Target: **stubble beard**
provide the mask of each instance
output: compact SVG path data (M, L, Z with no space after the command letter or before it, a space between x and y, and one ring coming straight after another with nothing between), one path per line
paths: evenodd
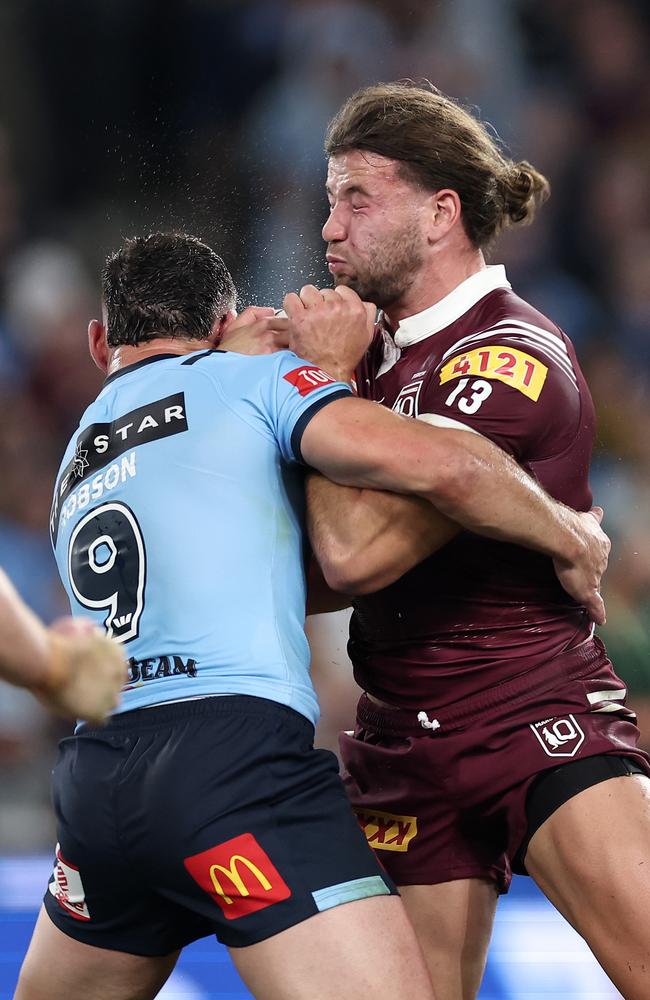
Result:
M391 239L368 248L367 260L350 275L343 275L335 277L335 284L350 287L365 301L372 302L381 309L387 309L403 297L412 285L416 275L423 263L423 258L411 230L405 229Z

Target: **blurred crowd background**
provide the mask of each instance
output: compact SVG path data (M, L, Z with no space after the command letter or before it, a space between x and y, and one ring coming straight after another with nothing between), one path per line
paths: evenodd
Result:
M650 487L650 11L647 0L318 0L57 0L0 0L0 561L33 608L49 622L66 610L46 532L52 484L64 446L102 380L87 356L85 330L90 317L98 314L98 274L104 258L124 237L163 228L187 230L205 239L226 258L240 290L240 304L279 304L284 292L308 281L328 282L319 234L326 212L322 142L325 125L345 97L367 82L422 77L481 112L516 158L527 158L551 178L553 195L532 227L507 234L491 257L505 263L513 286L573 336L600 414L592 485L614 545L606 589L609 617L603 633L640 716L645 745L650 743ZM56 740L68 731L22 692L3 685L0 689L0 852L50 849L52 838L48 784ZM319 739L332 746L336 731L353 723L354 692L346 665L343 616L310 622L324 713Z

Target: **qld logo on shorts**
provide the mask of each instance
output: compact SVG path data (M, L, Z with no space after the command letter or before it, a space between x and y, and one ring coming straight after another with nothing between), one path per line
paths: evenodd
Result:
M49 884L48 889L62 908L76 919L86 921L90 920L90 914L85 899L85 891L78 868L68 862L62 857L59 844L56 844L56 860L52 879Z
M573 715L550 718L530 725L531 729L547 755L553 757L573 757L585 740L585 734Z
M253 913L290 897L291 892L268 856L251 833L246 833L207 850L184 859L186 869L199 886L218 904L228 919L234 919Z

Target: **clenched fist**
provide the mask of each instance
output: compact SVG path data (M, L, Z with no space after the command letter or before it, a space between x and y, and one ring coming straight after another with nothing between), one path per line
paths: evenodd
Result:
M45 706L54 712L73 719L78 718L96 724L102 722L111 711L117 707L121 690L127 679L126 664L122 647L107 637L89 621L84 619L66 618L60 620L47 630L51 653L50 668L44 680L33 689Z
M318 289L312 285L305 285L298 294L290 293L284 297L284 309L289 318L289 347L300 357L315 364L336 379L350 381L355 369L372 340L376 310L374 305L365 302L351 289L342 285L335 289Z

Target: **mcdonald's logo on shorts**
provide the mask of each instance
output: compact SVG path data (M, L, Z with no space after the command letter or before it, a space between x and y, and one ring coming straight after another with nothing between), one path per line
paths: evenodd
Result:
M268 856L251 833L246 833L207 850L184 859L184 865L191 876L203 890L209 894L220 907L228 919L235 919L253 913L290 897L291 892Z

